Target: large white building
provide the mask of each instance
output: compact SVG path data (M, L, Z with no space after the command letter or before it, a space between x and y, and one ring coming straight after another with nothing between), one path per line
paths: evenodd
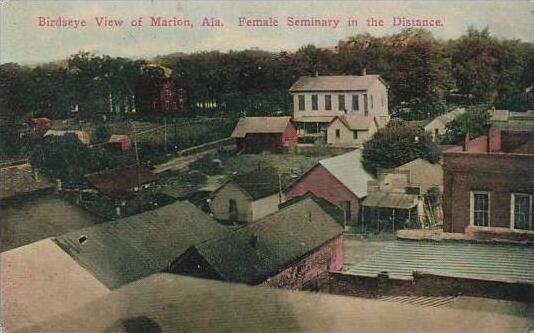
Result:
M388 109L388 87L379 75L347 75L343 76L311 76L302 77L292 85L289 91L293 99L293 117L298 129L299 138L325 138L326 129L332 120L337 116L348 116L355 115L375 118L379 118L378 123L385 124L389 118Z

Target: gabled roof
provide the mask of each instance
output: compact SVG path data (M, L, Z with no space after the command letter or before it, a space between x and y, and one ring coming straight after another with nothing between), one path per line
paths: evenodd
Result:
M0 305L0 326L8 332L18 331L25 325L35 324L76 308L107 294L109 290L86 270L80 266L66 253L50 239L40 241L0 253L0 296L1 300Z
M112 143L113 142L120 142L126 140L130 140L130 137L127 135L112 134L108 141L108 142Z
M375 178L365 170L362 164L362 154L360 149L353 150L354 151L319 161L319 164L325 168L346 187L359 198L364 198L367 194L367 182Z
M287 127L291 120L291 117L287 116L285 117L250 117L240 118L240 119L231 135L232 138L244 138L247 134L262 133L284 133Z
M56 242L80 264L90 272L109 288L116 288L122 285L161 271L165 270L169 264L177 258L191 246L215 237L219 237L227 233L227 228L218 223L189 202L183 201L129 217L68 233L56 238ZM80 239L85 239L80 243Z
M240 173L230 176L226 182L214 192L216 192L230 182L234 182L254 200L260 199L274 194L280 191L280 185L284 186L287 181L287 177L283 175L278 175L273 169L266 169L249 172L250 173Z
M427 124L424 127L425 130L429 130L436 127L443 127L449 123L450 122L456 119L461 115L465 113L467 111L463 108L457 108L449 112L436 117L431 121Z
M350 130L369 130L373 125L377 126L375 119L375 117L371 116L355 115L349 115L337 116L332 122L336 119L338 119Z
M133 165L89 174L85 176L86 180L100 192L112 198L122 199L131 197L134 193L130 190L135 187L155 181L158 177L152 173L151 170L145 167Z
M90 142L90 138L89 134L85 131L77 130L48 130L44 135L44 137L51 136L61 137L67 134L72 134L76 135L76 136L81 143L85 144L89 144Z
M4 199L23 194L26 194L45 189L52 188L53 185L48 179L41 175L36 171L32 170L32 167L28 164L18 165L0 169L0 199Z
M308 253L318 248L323 244L342 234L343 228L330 216L311 198L308 198L284 208L253 223L247 225L229 234L228 236L197 245L194 248L224 280L229 281L253 284L261 282L267 278L274 275ZM256 239L255 244L250 240L254 237Z
M142 332L152 328L154 332L293 332L351 332L356 330L363 332L527 332L532 325L532 318L525 316L507 314L479 311L479 303L487 304L487 299L469 298L471 302L478 302L476 306L470 307L426 306L379 300L291 290L236 284L169 274L157 274L114 291L109 295L54 319L25 329L32 332Z
M306 199L311 199L321 207L324 211L338 222L343 225L345 217L344 212L339 206L335 205L323 198L319 197L308 191L304 195L295 197L284 202L278 205L280 209L296 204L296 203Z
M439 186L443 184L443 169L440 163L432 163L420 158L414 160L393 169L395 170L400 171L408 170L410 178L409 179L411 185L432 185Z
M365 199L362 204L363 206L372 207L390 208L405 209L410 209L416 206L418 201L418 196L410 194L403 193L389 192L371 192Z
M378 82L384 83L379 75L366 75L362 76L354 75L334 75L330 76L304 76L299 78L291 87L289 91L292 92L326 91L355 91L368 90L373 85Z

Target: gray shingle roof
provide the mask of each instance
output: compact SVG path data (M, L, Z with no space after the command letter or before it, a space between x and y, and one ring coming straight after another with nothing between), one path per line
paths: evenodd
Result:
M164 271L168 265L193 245L225 234L228 229L220 224L187 201L183 201L122 219L75 231L56 238L56 242L80 264L89 271L108 287L112 289L155 273ZM86 241L80 244L79 237L85 237Z
M32 171L32 167L28 164L24 164L0 169L0 199L4 199L18 195L30 193L36 191L52 188L53 184L37 172Z
M231 136L233 138L244 138L247 134L254 133L283 133L286 129L290 121L291 117L251 117L241 118L237 124Z
M340 75L336 76L306 76L300 77L298 81L293 84L290 89L290 92L322 91L353 91L368 90L373 85L378 82L382 82L382 81L379 75L367 75L363 76L351 75Z
M462 242L395 241L368 259L350 268L347 273L365 276L375 276L381 272L388 272L390 277L397 279L412 279L412 272L431 273L453 277L464 278L474 278L487 280L509 282L513 281L534 284L534 247L515 245L481 244Z
M325 168L359 198L364 198L367 194L367 182L375 179L364 168L362 164L361 149L357 149L351 152L322 160L319 163Z
M307 198L235 231L226 237L217 239L195 246L195 250L227 281L255 284L258 283L275 274L306 254L332 239L342 234L343 228L330 216L311 198ZM258 238L255 246L251 240L253 236Z

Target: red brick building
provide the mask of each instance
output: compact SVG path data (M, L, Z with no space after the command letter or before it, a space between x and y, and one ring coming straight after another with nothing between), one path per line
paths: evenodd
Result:
M309 192L328 201L333 204L342 208L345 212L346 223L355 225L359 220L360 208L362 199L367 195L367 182L374 179L370 174L365 171L361 163L361 150L355 150L351 152L321 161L287 188L284 192L287 200L304 195Z
M527 234L534 230L532 217L533 213L534 185L534 154L514 152L514 148L509 146L505 151L501 143L507 140L497 131L491 131L489 136L484 136L465 142L464 151L459 152L445 151L443 164L444 172L444 231L457 233L472 232L509 232L522 235Z
M106 142L105 146L107 149L119 151L127 151L131 150L132 146L132 141L130 137L126 135L111 135L110 139Z
M253 285L266 285L294 289L314 289L320 282L328 280L328 272L341 270L343 263L343 228L311 198L306 198L294 204L284 207L279 211L238 229L226 236L192 247L171 265L169 272L199 277Z
M186 92L184 88L177 87L171 77L172 71L169 69L162 66L148 66L149 70L159 71L160 73L150 77L146 76L139 80L136 86L135 92L136 104L142 112L161 112L165 113L176 112L185 112L186 106Z
M248 153L256 153L264 151L278 151L286 147L296 146L298 137L296 128L292 122L290 117L247 117L240 119L233 132L231 137L236 139L237 149Z

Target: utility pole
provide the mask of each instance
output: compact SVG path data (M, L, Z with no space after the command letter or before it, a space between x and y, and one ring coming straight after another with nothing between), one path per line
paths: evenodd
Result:
M164 117L164 140L165 154L169 153L168 152L167 137L167 124L166 117Z
M137 181L138 189L140 188L140 163L138 151L137 137L136 135L135 124L132 120L132 129L134 141L134 148L135 152L136 160Z

